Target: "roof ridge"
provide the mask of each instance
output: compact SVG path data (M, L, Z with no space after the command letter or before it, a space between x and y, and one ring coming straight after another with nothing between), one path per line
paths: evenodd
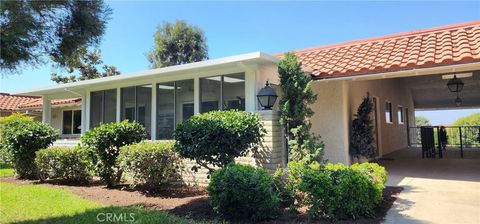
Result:
M476 20L467 22L460 23L447 25L431 28L422 29L402 32L380 36L348 41L320 46L316 47L306 48L298 50L291 50L296 53L301 53L329 48L344 47L364 43L372 42L381 40L385 40L384 41L401 37L403 38L415 35L419 35L421 34L437 32L445 30L452 30L460 28L466 28L473 27L480 24L480 20ZM275 54L273 55L277 56L281 56L284 52Z

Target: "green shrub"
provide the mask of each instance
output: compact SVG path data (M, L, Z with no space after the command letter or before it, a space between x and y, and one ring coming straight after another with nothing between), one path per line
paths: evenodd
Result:
M91 172L90 150L78 147L74 148L68 147L51 147L53 148L44 149L37 151L35 161L39 178L42 181L49 179L54 179L59 178L73 182L87 182L91 175L90 170Z
M25 178L32 179L36 177L35 170L36 170L34 161L35 159L35 152L40 149L49 147L59 136L58 131L54 129L47 124L32 120L31 118L18 114L14 114L1 120L0 129L1 136L0 137L2 146L10 153L11 153L13 166L19 178Z
M209 201L215 212L230 218L249 218L253 220L260 220L272 217L278 209L279 203L279 198L277 194L273 189L273 178L262 168L254 168L253 166L232 164L224 168L217 170L213 174L207 189L209 194Z
M11 167L13 164L13 156L11 152L5 147L0 143L0 166L5 167Z
M382 193L386 179L386 173L384 168L376 164L367 163L363 164L353 165L349 167L340 163L321 165L317 163L313 163L308 165L303 162L291 162L288 164L289 172L287 182L285 185L290 187L300 205L308 207L308 213L312 218L325 217L331 219L357 218L361 216L365 216L369 217L373 215L373 210L377 204L382 198Z
M200 166L208 169L212 173L215 167L224 167L228 164L234 161L234 158L246 155L250 149L256 150L266 132L257 114L233 110L228 111L214 111L193 116L176 127L174 134L176 141L176 149L182 157L194 160ZM196 171L199 167L195 165L192 169Z
M173 181L178 180L182 163L180 158L176 154L173 141L167 142L143 142L122 147L119 155L117 159L119 165L133 180L134 185L142 184L146 186L151 190L157 190L164 184Z
M377 203L381 201L383 196L383 191L385 187L385 184L387 180L387 174L388 174L384 167L381 166L376 163L362 163L360 164L356 163L351 166L352 169L358 172L360 172L368 176L375 186L375 203Z
M144 127L138 123L125 120L119 123L109 123L103 124L84 133L81 139L82 144L87 147L95 150L98 160L96 163L96 171L108 187L112 187L121 180L122 171L115 162L119 152L120 147L141 141L147 137Z

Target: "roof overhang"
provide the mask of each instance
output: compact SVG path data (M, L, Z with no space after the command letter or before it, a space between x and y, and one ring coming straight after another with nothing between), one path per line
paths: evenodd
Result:
M143 80L148 80L160 76L164 77L174 75L218 69L232 67L232 66L239 67L243 67L253 65L259 65L276 64L279 60L272 56L262 52L255 52L216 59L215 59L161 68L154 69L133 73L82 81L57 85L45 88L42 88L19 92L14 94L18 95L35 96L40 96L63 93L67 92L75 94L91 87L100 86L107 84L113 84L117 83Z

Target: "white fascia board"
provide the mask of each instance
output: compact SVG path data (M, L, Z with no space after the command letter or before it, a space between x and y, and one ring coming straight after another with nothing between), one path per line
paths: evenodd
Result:
M262 52L255 52L216 59L215 59L167 67L154 69L122 75L101 78L57 85L49 87L30 90L14 93L13 94L17 95L38 96L61 93L67 90L83 89L95 85L99 85L116 82L122 82L132 80L147 79L159 75L166 75L172 73L177 73L193 71L197 71L230 65L238 65L238 63L245 63L249 62L258 63L277 63L278 59L272 56Z

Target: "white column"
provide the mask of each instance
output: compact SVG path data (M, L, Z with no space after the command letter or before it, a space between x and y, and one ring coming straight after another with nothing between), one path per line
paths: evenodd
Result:
M117 88L116 95L116 123L121 122L121 88Z
M51 101L49 97L44 95L45 96L42 96L43 103L42 106L42 122L48 124L50 124L51 120Z
M86 117L87 111L87 104L88 104L86 95L82 95L81 100L81 131L82 135L86 130L87 128L87 123L89 123L89 121L87 119L87 115Z
M247 70L245 73L245 110L249 112L253 112L256 111L256 106L257 102L256 95L257 91L256 84L256 73L252 70Z
M199 114L200 112L200 81L198 77L195 77L194 80L194 114Z
M83 111L83 106L85 106L85 119L86 120L82 120L83 127L85 127L85 129L82 129L82 133L83 132L90 130L90 109L91 111L90 105L90 101L92 100L90 97L90 91L85 91L85 104L82 97L82 114L84 114ZM82 118L83 119L83 115Z
M151 140L155 140L156 138L156 133L157 115L156 117L157 111L157 88L156 83L152 83L152 87L151 106Z

